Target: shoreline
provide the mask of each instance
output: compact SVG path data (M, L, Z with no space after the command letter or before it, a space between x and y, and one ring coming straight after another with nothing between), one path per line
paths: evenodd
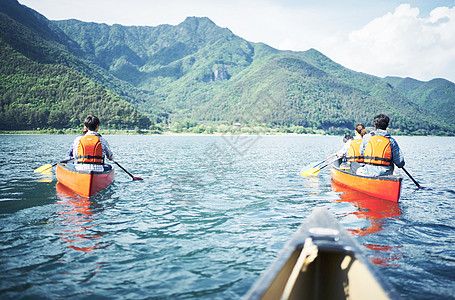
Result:
M334 134L324 134L290 133L242 133L230 132L222 133L218 132L214 133L178 133L174 132L154 133L138 133L132 130L131 132L127 132L120 130L116 132L112 132L111 130L99 130L100 135L126 135L149 136L183 136L194 137L198 136L202 137L219 136L279 136L339 136ZM1 132L0 130L0 136L3 135L79 135L79 132L55 133L43 132L35 131L37 132L27 131L11 131Z
M235 136L310 136L342 136L343 134L336 132L329 133L319 129L316 133L306 133L284 132L280 132L276 130L255 132L241 132L240 130L227 132L217 132L209 133L205 132L201 133L189 132L173 132L169 131L159 132L155 130L130 130L108 129L100 129L99 132L102 135L128 135L151 136ZM67 129L50 129L48 130L0 130L0 136L3 135L80 135L83 130ZM453 135L422 135L402 134L392 129L387 131L393 136L426 137L453 137Z

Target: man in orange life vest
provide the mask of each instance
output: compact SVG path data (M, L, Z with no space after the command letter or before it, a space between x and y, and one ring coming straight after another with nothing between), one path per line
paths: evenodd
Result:
M76 165L76 170L102 172L112 167L109 165L104 165L104 158L107 157L108 159L113 160L113 154L107 141L98 133L100 121L96 116L88 116L84 122L84 132L87 130L85 134L76 138L73 143L69 151L69 156L74 158L74 162Z
M386 130L389 123L389 117L384 114L375 115L374 122L375 130L363 137L359 150L360 154L364 156L364 160L365 166L357 169L357 174L368 176L372 176L391 175L393 171L393 164L400 168L404 167L405 163L403 154L398 144Z

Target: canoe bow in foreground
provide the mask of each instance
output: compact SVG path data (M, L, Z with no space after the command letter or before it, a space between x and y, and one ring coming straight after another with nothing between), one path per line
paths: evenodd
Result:
M335 219L325 208L317 208L307 221L301 226L291 240L287 243L277 259L261 277L247 294L246 299L252 300L257 299L393 299L398 297L391 286L377 273L373 266L363 255L363 249Z
M397 175L381 176L376 177L351 174L350 169L344 170L340 168L340 160L337 160L332 164L331 171L332 180L339 184L350 188L374 197L391 201L398 202L401 191L402 177Z
M100 192L106 188L113 182L114 178L114 169L100 173L101 172L85 171L76 171L74 164L58 163L56 171L56 176L59 182L79 195L85 197L90 197Z

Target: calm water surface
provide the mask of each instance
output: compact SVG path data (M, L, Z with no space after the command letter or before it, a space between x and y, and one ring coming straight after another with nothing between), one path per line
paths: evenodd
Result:
M302 167L321 160L342 147L342 137L274 137L107 136L118 162L135 176L143 177L144 181L134 181L120 169L116 167L116 180L108 189L90 199L81 199L57 184L55 176L34 174L33 170L41 165L56 162L64 158L74 136L0 136L0 299L57 299L62 298L85 299L237 299L242 297L274 259L298 227L316 207L327 207L365 248L366 254L403 297L409 299L455 299L455 138L437 137L396 137L406 157L406 168L425 189L418 190L406 174L399 204L365 198L360 194L331 184L329 168L324 169L317 178L304 178L298 175Z

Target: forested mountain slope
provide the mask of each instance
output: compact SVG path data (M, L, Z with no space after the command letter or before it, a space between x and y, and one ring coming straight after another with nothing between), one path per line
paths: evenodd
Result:
M49 127L56 128L79 126L82 120L89 114L98 114L104 123L116 127L149 126L150 120L140 113L131 105L110 91L96 83L77 69L87 69L89 74L96 74L96 70L74 56L67 48L71 42L64 33L57 28L51 29L53 25L37 13L21 6L16 1L8 0L3 0L0 10L0 129L25 129Z
M408 97L412 101L432 112L437 116L437 120L441 120L452 125L455 117L455 84L447 80L441 78L437 78L426 82L417 80L410 78L386 77L385 80Z
M313 49L303 52L280 51L259 43L251 43L235 35L227 29L219 27L207 18L189 17L178 26L164 25L153 27L146 27L97 24L71 20L54 22L84 51L84 57L118 77L151 94L156 103L162 103L174 120L187 119L196 121L264 123L271 125L298 125L317 128L344 127L351 128L357 121L370 125L374 115L380 112L389 113L392 118L392 126L406 132L429 132L450 130L440 124L431 112L407 98L405 94L380 78L350 70L332 61L321 53ZM138 104L142 111L153 113L153 104L145 102ZM255 110L254 105L259 109L254 115L248 112ZM265 109L265 113L260 113L260 109Z
M266 126L298 126L335 132L346 128L350 130L358 121L370 127L375 114L386 113L391 117L391 127L403 133L414 134L455 134L455 117L447 115L442 123L432 97L417 98L412 96L430 90L403 89L393 81L350 70L334 62L315 49L301 52L280 51L261 43L251 43L235 35L228 29L219 27L207 18L190 17L178 25L142 26L124 26L82 22L77 20L51 21L14 0L0 0L1 99L0 126L27 128L75 126L88 111L98 114L113 127L137 126L145 128L153 122L163 123L166 127L176 122L223 124L237 123ZM431 93L443 93L444 85L435 85ZM447 106L454 102L451 94L447 93Z

